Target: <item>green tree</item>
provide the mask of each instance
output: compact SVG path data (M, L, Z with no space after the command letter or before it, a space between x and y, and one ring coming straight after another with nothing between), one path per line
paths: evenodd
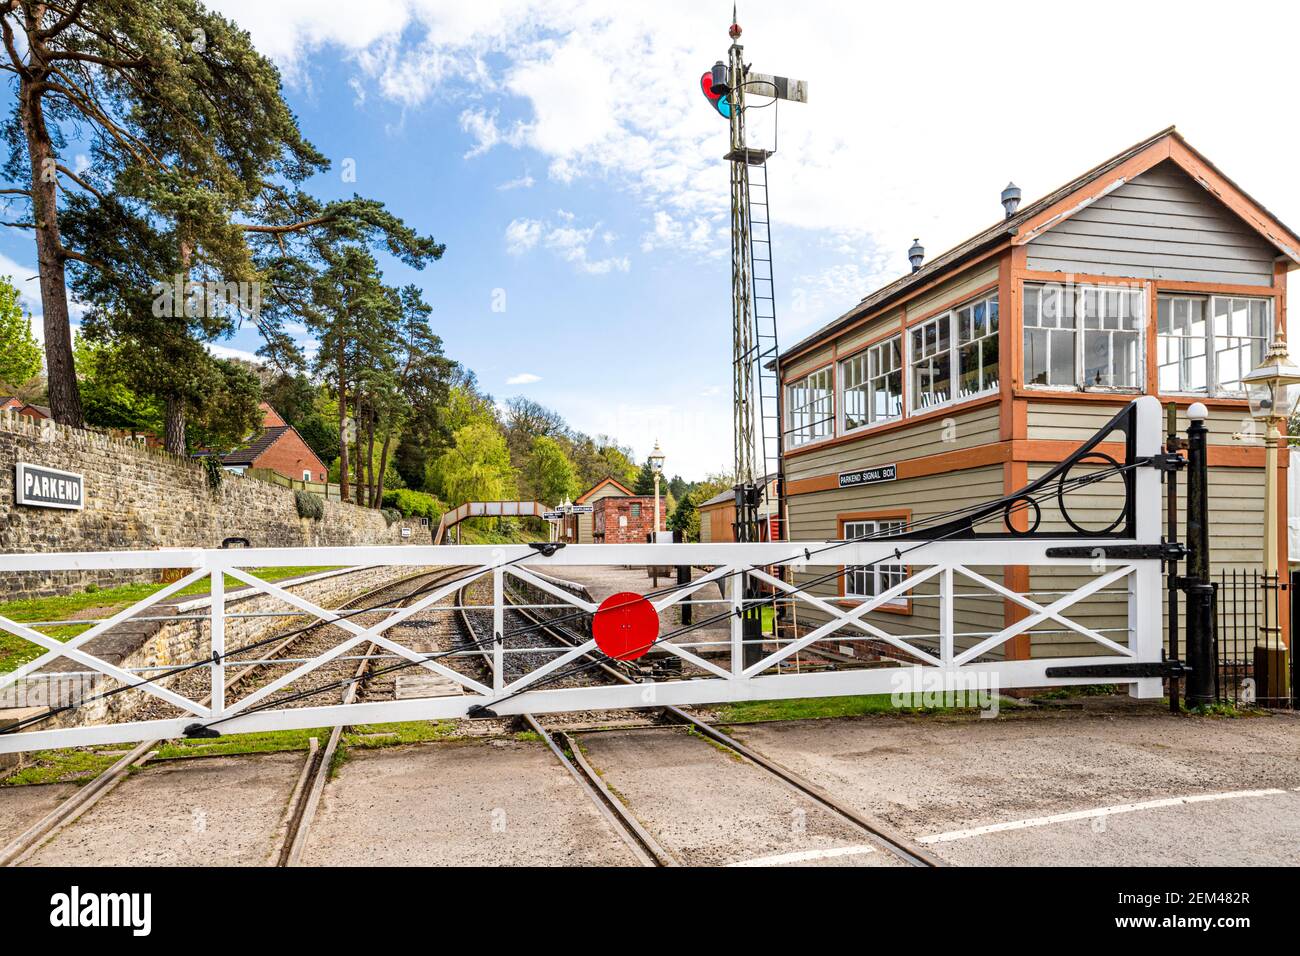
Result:
M0 7L0 24L18 92L14 118L5 131L12 151L4 172L15 187L4 191L29 204L30 220L14 224L34 231L40 277L51 405L57 421L79 426L83 419L74 367L68 311L67 272L72 268L74 289L84 280L119 287L122 299L103 311L106 318L144 320L138 300L144 289L121 264L158 264L156 239L168 250L171 268L153 271L152 282L211 268L226 282L253 278L241 218L257 215L254 203L287 192L270 190L271 179L295 183L328 164L302 137L281 95L278 70L252 47L248 34L194 0L123 0L93 3L10 0ZM174 450L184 443L183 413L195 396L194 384L221 372L202 363L200 354L154 329L135 328L136 345L167 353L144 359L169 400L166 443ZM91 143L92 168L75 171L61 160L69 132ZM124 239L141 240L152 247L148 256ZM184 338L195 324L186 323L171 333ZM207 333L221 330L220 321L204 326Z
M635 494L640 495L653 495L655 485L654 472L648 459L641 467L636 476L633 489Z
M41 355L40 348L31 330L30 317L21 306L19 292L10 277L0 277L0 387L16 389L38 375L41 369Z
M531 494L535 500L555 506L565 499L570 499L580 492L574 467L560 443L550 436L540 435L534 438L531 450L525 462L523 473L525 494Z
M229 360L216 360L208 368L208 374L198 386L204 398L191 413L188 434L192 447L223 450L235 447L259 431L263 418L260 406L262 396L260 379L240 362Z
M439 498L454 506L468 501L509 499L514 494L515 480L505 439L494 420L480 418L465 425L454 433L453 446L431 463L428 484Z
M149 395L142 395L130 386L128 370L130 363L122 354L123 349L120 345L93 341L83 335L78 335L74 345L74 354L79 376L80 391L86 422L93 426L127 431L134 435L142 432L160 434L163 426L163 408L161 402Z
M700 538L700 522L699 505L723 491L731 487L731 483L718 477L711 477L705 481L696 483L686 494L679 498L667 521L668 527L672 530L682 532L683 540L689 542L698 542Z

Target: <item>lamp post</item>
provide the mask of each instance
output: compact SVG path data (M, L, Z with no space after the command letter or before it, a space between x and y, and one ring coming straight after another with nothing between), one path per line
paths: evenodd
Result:
M1278 455L1284 439L1282 427L1292 413L1300 392L1300 370L1290 360L1284 335L1275 336L1260 366L1244 376L1241 380L1246 387L1252 416L1265 426L1265 495L1264 562L1265 586L1273 597L1273 618L1267 606L1263 615L1256 650L1256 679L1258 684L1260 656L1269 662L1267 686L1257 689L1261 696L1270 697L1286 694L1286 650L1280 646L1276 596L1284 569L1279 568Z
M664 456L656 439L654 449L648 458L654 477L654 522L651 541L657 544L660 521L660 479L663 468Z

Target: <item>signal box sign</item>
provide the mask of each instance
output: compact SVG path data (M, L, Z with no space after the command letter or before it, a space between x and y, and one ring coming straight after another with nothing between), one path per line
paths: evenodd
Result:
M889 464L868 469L846 472L841 472L838 477L838 486L840 489L896 480L897 465Z
M15 479L16 503L20 505L71 510L81 510L84 505L84 482L81 474L53 469L22 462L17 462Z

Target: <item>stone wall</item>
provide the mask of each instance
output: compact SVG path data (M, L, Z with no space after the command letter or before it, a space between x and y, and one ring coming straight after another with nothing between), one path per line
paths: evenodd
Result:
M390 526L379 511L327 500L323 519L316 521L298 517L293 490L226 472L218 489L210 489L205 469L198 462L93 431L85 431L0 412L0 553L217 547L228 537L247 538L254 547L341 546L379 544L426 543L417 530L403 540L399 522ZM84 510L77 511L15 505L15 464L20 461L84 475ZM0 574L0 601L61 593L93 583L103 586L141 580L138 572L91 571Z

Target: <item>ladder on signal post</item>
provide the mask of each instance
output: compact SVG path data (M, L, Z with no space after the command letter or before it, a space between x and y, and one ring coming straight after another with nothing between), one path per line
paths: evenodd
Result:
M769 198L766 161L774 152L762 149L746 149L744 159L747 167L746 186L746 214L749 223L752 311L754 327L753 346L744 360L755 363L755 383L759 413L762 471L758 478L764 500L759 511L778 518L779 537L784 537L781 506L782 490L782 435L779 404L780 383L777 362L779 351L776 323ZM769 516L769 527L762 532L760 539L769 538L771 527ZM776 488L775 500L768 499L771 486Z

